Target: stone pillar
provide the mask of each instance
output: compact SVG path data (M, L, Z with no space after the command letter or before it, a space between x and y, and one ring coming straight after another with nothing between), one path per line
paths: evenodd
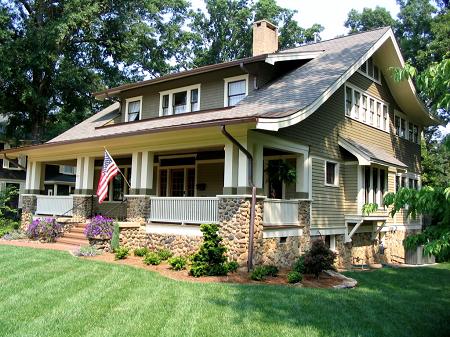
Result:
M124 197L126 197L127 201L127 221L132 222L138 222L144 224L148 218L150 214L151 206L151 201L150 196L146 195L128 195Z
M223 243L228 249L227 253L230 259L239 263L240 266L246 266L248 259L249 229L251 199L247 196L238 196L232 197L227 196L219 198L219 224L220 222L219 234L223 239ZM254 227L254 250L253 263L256 264L259 259L260 251L259 247L261 247L263 242L263 202L264 198L257 198Z
M311 200L299 200L298 207L298 215L300 224L303 228L303 233L300 239L300 248L302 254L306 252L310 247L311 241L310 231L311 223Z
M95 207L98 202L96 196L87 195L73 194L73 202L74 208L72 217L75 222L85 222L89 218L95 213Z
M36 210L37 200L37 199L36 195L27 194L23 194L25 195L22 195L22 207L21 224L21 228L22 230L26 230L28 226L32 221L33 216Z

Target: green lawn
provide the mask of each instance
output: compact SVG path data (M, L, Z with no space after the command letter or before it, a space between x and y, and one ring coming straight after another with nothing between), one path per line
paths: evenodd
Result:
M401 269L387 269L363 273L348 273L359 281L359 288L352 290L323 290L270 286L249 286L222 284L203 284L173 281L148 271L128 267L78 259L64 252L40 250L7 246L0 246L0 336L205 336L415 336L450 336L450 264L442 264L436 267Z

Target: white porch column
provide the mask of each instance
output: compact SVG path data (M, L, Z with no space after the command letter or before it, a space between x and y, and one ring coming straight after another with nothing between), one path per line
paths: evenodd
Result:
M259 189L263 189L264 171L264 166L263 149L263 145L258 143L253 145L253 150L254 148L253 155L253 166L254 182L255 186Z
M34 161L31 164L31 172L30 189L29 187L30 192L34 194L38 194L40 192L41 188L42 165L42 164L43 163Z
M239 155L239 151L238 147L231 143L227 143L225 146L224 178L224 194L235 194L238 183L238 175Z
M245 194L250 193L250 185L248 177L249 167L249 160L245 154L241 151L239 151L239 158L238 181L238 189L237 194ZM253 150L249 144L247 139L237 139L252 155Z
M84 157L77 157L76 175L75 188L78 194L82 187L83 174L84 166Z
M153 188L154 161L154 153L147 151L142 152L142 156L140 188L145 190L141 192L148 195L156 194Z
M32 163L29 159L27 162L26 178L25 185L25 190L29 191L31 188L32 169Z
M309 162L307 153L298 153L296 159L296 192L308 193L309 191L309 166L308 164Z
M132 155L131 179L131 183L130 181L131 187L130 194L138 194L141 182L142 162L142 152L133 152Z
M83 193L89 194L93 193L94 170L95 158L93 157L89 157L85 156L83 162L83 169L82 182L81 180Z

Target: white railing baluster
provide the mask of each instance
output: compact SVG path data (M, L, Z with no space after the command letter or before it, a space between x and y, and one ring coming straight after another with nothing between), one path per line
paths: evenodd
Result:
M41 195L37 195L36 198L37 198L36 213L38 215L63 215L72 216L73 200L73 196L55 196Z
M215 197L151 197L151 208L150 221L155 222L167 222L193 224L212 223L218 223L218 207L219 199Z
M295 225L296 226L300 225L298 217L298 201L294 200L265 199L264 203L263 224L267 226Z

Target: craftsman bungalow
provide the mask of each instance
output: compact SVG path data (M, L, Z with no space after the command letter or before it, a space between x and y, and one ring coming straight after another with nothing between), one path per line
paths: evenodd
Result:
M96 212L124 219L121 236L122 244L133 245L165 246L180 254L195 250L201 238L199 223L217 223L231 258L243 264L247 263L249 243L249 223L253 224L253 263L272 263L282 266L290 265L297 256L306 249L312 237L323 236L330 247L339 253L339 264L372 262L381 259L401 262L404 255L402 240L409 232L421 229L421 219L412 220L399 213L392 219L383 205L383 195L404 186L421 188L420 139L423 127L436 124L420 100L411 81L394 82L389 68L403 66L404 62L392 31L389 27L278 51L277 28L263 19L253 25L253 56L120 86L95 93L97 99L113 98L117 102L44 144L2 151L9 157L27 155L26 190L23 196L25 222L33 215L68 215L82 221ZM69 196L45 195L43 186L46 167L51 164L76 166L75 191ZM131 183L130 189L119 174L111 183L108 200L99 205L94 198L105 146ZM296 172L294 181L279 179L269 167L279 167ZM363 214L362 208L365 203L377 203L380 210L369 215ZM254 222L250 219L252 185L257 187Z

